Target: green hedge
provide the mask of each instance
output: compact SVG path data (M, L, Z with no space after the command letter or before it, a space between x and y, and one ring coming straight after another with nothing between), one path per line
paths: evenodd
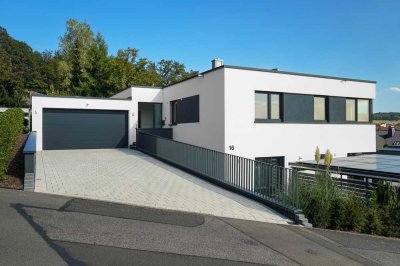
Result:
M9 109L0 115L0 180L3 179L7 168L7 164L9 160L19 136L23 130L24 124L24 114L22 110L18 108Z
M313 184L304 185L301 189L301 206L306 216L315 227L339 230L352 231L389 236L400 237L400 188L383 182L380 182L376 191L367 199L361 197L351 192L340 190L337 184L331 180L329 173L317 175L316 180Z

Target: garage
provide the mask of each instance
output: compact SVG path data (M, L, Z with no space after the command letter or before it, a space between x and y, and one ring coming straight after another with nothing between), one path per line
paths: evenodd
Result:
M67 109L43 108L42 128L43 132L43 150L87 149L125 148L128 148L128 111L118 110L100 110L78 109Z

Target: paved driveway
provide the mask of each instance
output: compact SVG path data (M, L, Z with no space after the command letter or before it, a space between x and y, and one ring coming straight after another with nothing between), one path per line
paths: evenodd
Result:
M209 214L217 216L285 224L290 221L286 218L261 204L225 190L194 176L168 165L140 152L128 149L111 149L107 150L83 150L43 151L37 153L36 164L37 173L35 187L35 192L39 192L122 203L142 206Z

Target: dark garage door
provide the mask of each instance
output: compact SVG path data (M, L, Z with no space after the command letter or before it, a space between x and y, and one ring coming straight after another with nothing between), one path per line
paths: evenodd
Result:
M86 110L64 109L43 109L43 150L72 149L85 149L108 148L126 148L128 145L128 111L98 110Z

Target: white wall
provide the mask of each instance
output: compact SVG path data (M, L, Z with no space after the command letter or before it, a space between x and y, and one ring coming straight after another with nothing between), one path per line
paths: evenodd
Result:
M129 143L132 143L135 132L134 125L133 107L132 106L131 100L109 99L102 99L75 97L60 97L38 96L32 96L32 131L37 131L36 148L37 152L42 150L42 126L43 108L73 109L112 110L124 110L129 111Z
M133 114L132 121L132 125L135 130L138 126L138 114L139 116L138 107L138 103L141 102L158 103L162 103L163 101L163 89L154 87L155 88L149 87L131 87L131 98L132 96L131 102ZM132 141L135 142L136 140L136 132L135 132L132 137Z
M172 126L174 139L179 141L223 152L224 148L224 84L224 70L220 69L211 72L205 73L203 77L196 77L163 89L163 119L166 118L166 125L171 124L170 115L170 101L192 96L199 95L200 122L196 123L188 123Z
M300 156L304 160L313 158L316 145L323 154L328 147L335 156L345 156L351 152L375 152L376 147L375 138L375 125L361 124L311 124L267 123L254 123L254 92L258 90L332 96L351 97L373 99L375 95L375 84L322 78L288 75L273 73L225 68L225 152L253 159L256 157L285 156L285 163L298 161ZM229 149L230 144L235 146L233 151Z

